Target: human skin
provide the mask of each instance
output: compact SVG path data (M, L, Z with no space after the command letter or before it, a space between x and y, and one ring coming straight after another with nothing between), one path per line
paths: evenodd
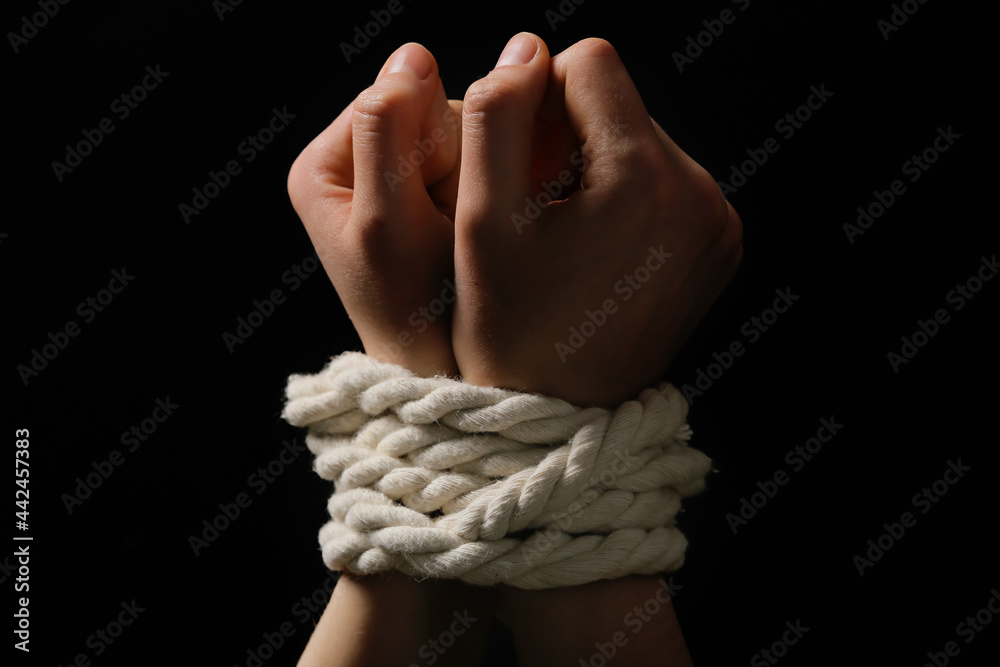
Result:
M650 117L615 50L604 40L586 39L551 59L543 40L524 32L512 39L493 72L470 87L463 102L448 101L433 56L417 43L403 46L391 57L377 79L297 159L289 175L289 194L368 353L423 375L448 374L472 383L542 393L582 405L616 406L660 378L687 337L733 275L741 259L741 222L708 173L678 148ZM505 586L483 589L452 582L418 582L399 575L342 577L299 665L407 664L418 660L417 651L451 621L451 612L469 608L489 617L498 598L509 617L521 665L575 665L623 628L624 615L657 594L659 578L634 576L567 588L531 592ZM624 664L691 664L672 607L667 603L616 656ZM579 172L578 157L587 159L583 178L527 225L515 225L511 215L525 212L525 201L567 169ZM619 307L581 349L560 359L554 344L609 298L615 298ZM475 665L489 626L476 623L435 664ZM449 317L439 317L414 333L411 316L440 296L447 279L454 279L456 299ZM647 262L652 247L671 254L627 301L612 286ZM400 161L430 136L436 139L412 175L398 180Z

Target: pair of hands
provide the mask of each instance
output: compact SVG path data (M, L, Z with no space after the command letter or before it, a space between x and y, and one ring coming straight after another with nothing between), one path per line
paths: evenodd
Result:
M405 44L390 57L372 86L360 94L297 158L288 176L289 195L369 355L405 366L419 375L460 375L466 382L545 394L583 406L613 407L656 382L734 273L741 259L742 224L710 175L679 148L649 116L630 77L610 43L587 38L552 58L539 37L523 32L511 39L493 71L470 86L463 101L447 99L434 57L418 43Z

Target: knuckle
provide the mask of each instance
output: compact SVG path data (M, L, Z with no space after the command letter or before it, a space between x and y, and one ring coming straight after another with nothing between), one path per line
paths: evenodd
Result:
M714 243L730 242L734 231L738 234L737 244L742 235L742 226L737 224L727 234L727 230L730 226L730 207L717 183L708 172L699 166L688 186L688 191L693 209L697 212L705 238Z
M304 185L305 171L303 155L301 153L293 163L290 168L286 180L286 187L289 198L294 208L298 209L299 205L303 198L302 189Z
M728 212L726 226L722 238L724 246L737 249L742 254L743 227L741 218L732 207L727 205Z
M733 273L740 264L742 260L743 250L742 240L743 236L743 227L738 215L734 211L727 218L717 243L721 252L728 260L728 265Z
M495 215L491 215L488 210L473 210L463 219L460 225L456 225L456 239L461 239L464 246L476 249L490 248L497 240L497 228L502 225L504 221L498 221Z
M313 165L314 165L313 144L309 144L300 154L291 165L286 180L286 189L292 206L301 217L308 207L309 202L313 198L316 187L316 178Z
M370 87L359 94L353 104L353 113L355 120L363 120L370 119L377 123L385 120L393 115L398 105L380 88Z
M619 56L616 50L609 41L601 38L592 37L581 40L572 46L569 50L574 58L580 57L585 58L607 58L612 57L617 59Z
M624 148L621 163L625 172L624 176L628 181L658 197L665 195L665 189L660 187L665 179L669 178L672 169L668 159L659 142L649 141L630 141Z
M375 82L377 83L361 92L355 99L353 103L353 124L356 129L361 132L369 131L376 132L384 130L392 124L414 114L416 101L413 96L412 91L404 87L387 82Z
M366 251L385 246L387 238L391 236L394 226L386 212L379 210L369 210L362 216L354 215L348 227L350 231L345 241L351 247Z
M526 93L511 81L499 74L495 74L476 81L468 89L464 98L462 108L464 119L480 120L483 115L510 110L516 108L524 103Z

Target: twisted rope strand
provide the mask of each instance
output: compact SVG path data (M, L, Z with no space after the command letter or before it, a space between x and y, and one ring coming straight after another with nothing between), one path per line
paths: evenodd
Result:
M380 362L357 352L334 357L319 374L290 376L283 416L290 424L310 429L306 440L318 474L336 485L327 507L331 517L318 536L328 567L365 574L394 569L418 577L459 578L472 584L489 585L502 582L528 589L566 586L634 574L650 574L675 570L683 564L687 541L674 524L682 498L701 491L712 461L688 445L687 402L669 383L647 391L613 411L596 408L581 409L559 399L469 384L445 378L419 378L401 367Z

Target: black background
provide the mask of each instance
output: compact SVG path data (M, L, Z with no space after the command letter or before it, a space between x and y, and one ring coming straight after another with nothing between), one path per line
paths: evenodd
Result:
M13 452L15 428L30 429L30 528L31 544L30 583L31 655L12 650L19 664L70 664L81 652L98 664L247 665L247 651L288 620L296 632L266 664L294 664L311 627L292 607L328 577L315 543L329 490L302 454L258 495L247 479L303 434L279 420L286 375L318 370L329 356L359 345L333 288L320 270L293 292L281 276L313 251L284 191L287 171L298 152L369 83L390 53L403 42L420 41L436 55L450 98L490 70L509 36L524 29L537 33L555 54L586 36L605 37L618 49L654 119L719 180L772 136L781 147L730 199L746 225L744 267L667 378L687 385L735 340L747 349L691 407L695 444L712 456L719 471L680 520L692 543L674 601L696 665L747 664L797 620L810 629L780 664L921 664L952 640L962 649L954 664L981 665L997 651L998 620L966 644L955 626L984 607L1000 577L996 566L997 486L989 457L996 445L996 280L958 311L945 297L998 251L992 209L995 127L986 119L995 77L985 72L984 10L930 0L885 40L877 24L894 10L888 1L843 9L838 3L696 2L655 10L590 0L552 28L544 13L559 3L531 7L410 2L347 64L339 46L387 3L244 2L222 16L204 2L70 2L14 52L7 39L6 201L0 249L6 304L3 345L10 397L3 409L5 449ZM187 225L177 207L231 159L241 160L242 172ZM232 354L221 337L275 288L284 290L287 300ZM907 510L917 523L861 578L852 559ZM735 536L725 518L779 469L791 479ZM852 245L842 227L898 178L907 191ZM670 56L728 7L737 19L680 73ZM896 373L886 357L941 307L952 319ZM51 166L106 116L116 128L60 183ZM253 502L196 557L188 539L244 491ZM931 144L941 126L961 136L917 182L901 172L902 163ZM801 471L792 472L784 453L815 435L823 417L845 425ZM117 448L125 461L70 515L62 499ZM119 121L109 106L156 65L169 74L127 118ZM26 385L18 370L72 319L82 330ZM822 85L834 94L791 138L781 137L774 124ZM971 469L924 515L910 501L959 458ZM249 164L236 148L285 107L296 118ZM167 397L180 407L133 453L119 439ZM123 267L136 278L90 323L76 311ZM100 656L89 639L133 599L145 610ZM772 305L778 288L800 297L755 343L740 330ZM18 31L39 6L20 0L5 7L3 32ZM0 579L15 600L9 542Z

